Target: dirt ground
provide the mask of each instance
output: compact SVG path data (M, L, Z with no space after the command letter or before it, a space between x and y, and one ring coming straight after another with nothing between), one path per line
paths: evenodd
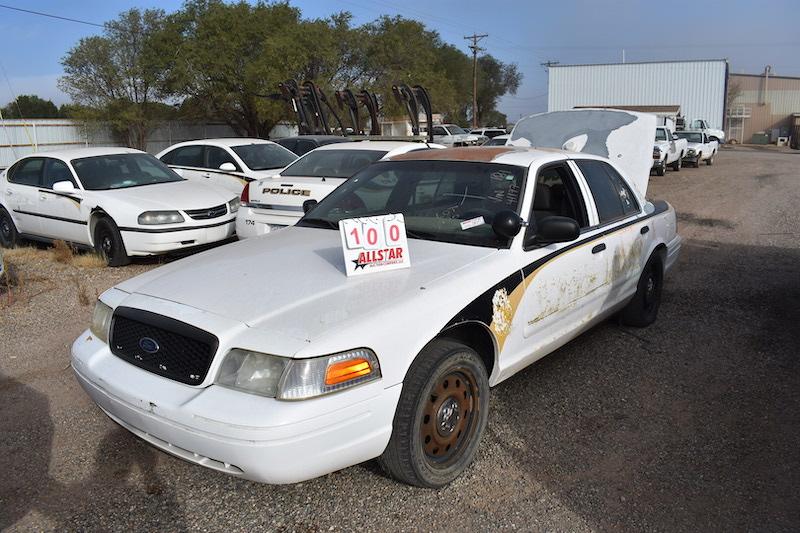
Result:
M611 322L601 325L492 390L488 428L473 467L450 487L437 491L405 487L383 476L374 461L293 486L267 486L237 479L181 461L149 446L108 420L80 389L69 368L68 346L88 324L95 296L115 283L156 266L152 261L118 269L76 267L52 262L45 250L22 255L19 272L23 285L9 298L0 294L0 529L74 531L142 530L161 531L495 530L502 529L563 531L624 530L702 531L800 530L800 228L800 152L738 148L722 150L713 167L689 168L651 179L649 197L671 201L679 213L679 231L687 240L677 269L668 277L658 322L647 329L624 329Z

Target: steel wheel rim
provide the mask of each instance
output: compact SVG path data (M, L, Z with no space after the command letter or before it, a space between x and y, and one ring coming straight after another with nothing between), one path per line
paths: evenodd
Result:
M427 460L439 466L448 466L458 459L471 440L477 426L479 410L479 393L477 387L477 380L470 369L461 367L449 371L439 378L428 395L421 419L419 436L423 452Z
M654 304L656 300L657 285L657 281L651 268L645 281L644 302L646 309L651 309Z

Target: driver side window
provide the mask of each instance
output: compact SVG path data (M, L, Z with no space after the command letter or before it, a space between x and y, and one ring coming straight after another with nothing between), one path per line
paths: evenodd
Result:
M577 221L581 228L588 227L588 219L581 195L574 177L566 164L558 164L546 167L540 170L536 180L532 210L530 220L538 221L548 216L559 216L571 218Z

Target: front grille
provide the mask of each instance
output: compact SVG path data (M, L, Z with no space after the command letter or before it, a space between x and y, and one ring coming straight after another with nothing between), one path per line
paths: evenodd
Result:
M114 312L110 335L110 345L112 353L131 364L150 372L173 380L192 385L200 384L205 378L218 346L217 337L203 330L182 322L160 315L142 310L119 306Z
M227 204L223 204L221 205L205 209L187 210L184 211L193 219L198 220L206 220L221 217L227 213Z

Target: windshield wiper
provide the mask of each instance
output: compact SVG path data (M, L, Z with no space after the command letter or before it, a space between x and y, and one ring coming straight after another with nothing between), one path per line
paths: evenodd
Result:
M300 220L297 224L299 226L316 227L320 228L333 229L338 230L338 223L330 220L319 218L315 218L304 218Z
M436 234L428 232L412 231L406 228L406 233L408 237L413 238L427 240L440 240Z

